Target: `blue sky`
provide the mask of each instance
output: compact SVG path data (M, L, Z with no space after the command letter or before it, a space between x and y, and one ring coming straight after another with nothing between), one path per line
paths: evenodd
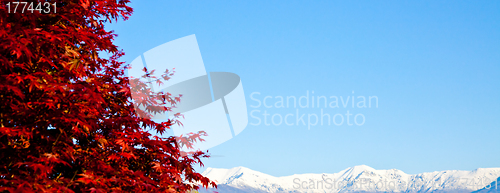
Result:
M296 108L251 108L258 103L250 98L251 93L260 92L253 97L260 101L266 96L302 96L313 91L315 96L378 96L378 108L326 108L324 112L363 114L365 121L364 125L316 126L309 128L303 125L248 125L244 131L232 139L209 150L214 157L204 161L207 167L226 168L241 166L276 176L304 173L333 173L352 166L364 164L377 169L400 169L410 174L440 170L471 170L482 167L500 167L500 154L493 152L500 144L500 1L494 1L250 1L246 2L212 1L183 2L179 1L134 1L130 4L135 11L130 20L107 26L118 34L115 43L125 51L124 61L130 62L139 55L163 43L195 33L207 71L233 72L241 77L246 98L250 124L258 121L250 116L251 111L267 112L272 115L294 113ZM299 109L302 113L320 114L320 108Z

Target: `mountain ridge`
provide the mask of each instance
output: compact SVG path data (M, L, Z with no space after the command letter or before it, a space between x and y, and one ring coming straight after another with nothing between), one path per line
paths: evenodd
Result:
M398 169L378 170L366 165L360 165L347 168L337 173L326 173L316 174L312 173L304 174L296 174L287 176L277 177L273 176L244 167L237 167L229 169L212 168L208 168L201 174L215 181L219 187L223 187L219 192L223 193L222 189L232 192L302 192L306 193L313 192L470 192L479 190L492 183L500 176L500 168L479 168L471 171L457 170L451 170L428 172L416 174L407 174Z

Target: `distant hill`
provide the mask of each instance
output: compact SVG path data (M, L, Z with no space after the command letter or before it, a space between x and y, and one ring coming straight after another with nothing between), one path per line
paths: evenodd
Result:
M276 177L243 167L238 167L230 169L223 169L209 168L202 174L216 181L218 185L217 191L221 193L230 193L234 192L245 193L262 193L266 192L279 193L294 193L359 192L371 193L380 192L406 192L411 193L430 192L455 193L466 192L468 193L484 187L492 181L486 179L497 179L500 175L500 168L481 168L471 171L460 171L456 170L431 172L411 175L397 169L383 170L377 170L365 165L361 165L348 168L337 173L309 174L299 174L281 177ZM209 190L201 190L202 193L209 192L213 192L214 188ZM493 189L484 189L485 192L493 191Z
M481 189L474 192L475 193L500 193L500 177L496 179L497 180L490 183L490 184L486 186Z

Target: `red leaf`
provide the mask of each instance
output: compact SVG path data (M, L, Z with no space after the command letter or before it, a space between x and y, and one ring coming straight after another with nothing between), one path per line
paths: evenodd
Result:
M200 182L204 187L212 184L211 180L202 176L193 169L195 164L201 164L200 158L206 154L194 152L187 153L180 150L177 143L191 147L193 142L201 141L202 133L192 134L178 140L174 137L166 138L152 135L148 129L155 129L161 134L173 124L183 124L175 120L162 123L157 123L145 117L154 112L170 111L174 105L180 101L180 96L174 97L167 92L165 96L152 92L150 84L155 83L160 85L174 74L168 70L157 79L153 75L155 71L148 72L144 69L151 83L135 78L125 77L125 70L130 67L119 61L124 54L113 42L115 34L104 28L105 22L129 17L133 9L127 6L128 0L112 1L100 1L78 0L76 1L64 1L64 5L57 3L57 13L40 14L36 12L28 14L0 14L0 72L0 100L2 123L0 131L0 147L4 152L0 160L2 168L0 191L24 192L185 192L194 186L187 182ZM141 105L148 107L144 112L135 108Z

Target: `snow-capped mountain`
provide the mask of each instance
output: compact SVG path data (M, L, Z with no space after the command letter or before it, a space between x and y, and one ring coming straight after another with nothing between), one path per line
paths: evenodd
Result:
M362 165L348 168L337 173L329 174L325 173L321 174L299 174L281 177L276 177L243 167L238 167L230 169L225 169L207 168L203 175L217 182L218 186L217 191L222 193L231 192L299 192L303 193L322 192L455 192L470 192L478 190L490 184L496 184L497 179L500 175L500 168L481 168L471 171L460 171L456 170L440 171L417 174L407 174L400 170L395 169L385 170L377 170L365 165ZM487 188L496 191L497 186ZM203 190L200 192L213 192Z
M486 186L481 189L474 192L475 193L500 193L500 187L499 181L500 183L500 177L498 178Z

